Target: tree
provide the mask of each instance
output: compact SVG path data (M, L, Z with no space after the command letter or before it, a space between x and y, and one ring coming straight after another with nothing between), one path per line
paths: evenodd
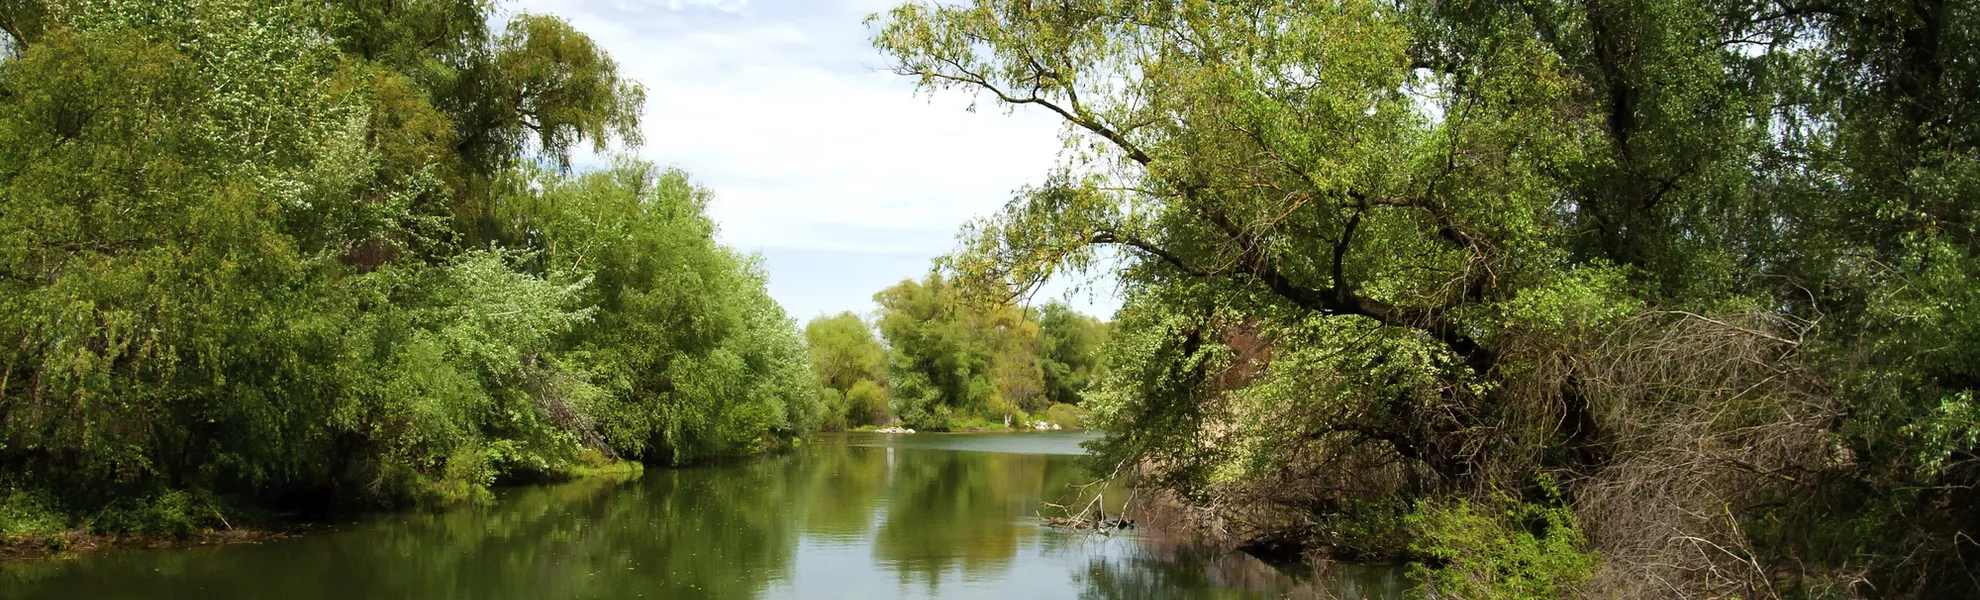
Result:
M1105 372L1101 351L1107 340L1107 324L1093 317L1078 313L1063 303L1052 302L1045 305L1038 313L1041 335L1039 355L1047 397L1052 403L1067 404L1080 404L1082 393Z
M940 273L932 273L922 282L908 280L875 295L883 311L877 325L890 347L889 370L893 383L895 413L913 427L929 429L950 428L953 418L973 416L988 418L1019 416L1024 408L1043 408L1043 383L1036 352L1038 325L1014 307L1003 304L969 303Z
M864 319L850 311L835 315L815 317L805 328L812 368L827 402L827 425L838 428L879 423L888 418L887 395L887 352Z
M605 459L682 463L776 447L817 426L822 414L796 326L767 294L760 261L717 244L705 208L710 193L683 174L628 160L582 175L536 168L537 161L560 162L578 142L633 141L641 92L583 35L551 17L524 16L499 37L488 33L485 2L116 2L76 1L0 3L9 46L0 63L0 474L0 503L31 497L34 523L174 533L217 522L221 510L437 504L485 498L494 482L564 477Z
M1059 270L1089 268L1102 245L1125 251L1127 303L1117 318L1105 382L1087 397L1110 434L1100 447L1107 469L1132 470L1194 502L1241 507L1240 535L1384 555L1409 535L1458 535L1436 523L1470 522L1453 496L1536 514L1571 505L1595 535L1548 551L1602 550L1598 582L1629 593L1760 596L1817 589L1864 563L1875 588L1924 595L1972 595L1956 530L1975 518L1960 492L1909 491L1973 482L1972 396L1973 282L1980 281L1973 222L1980 141L1972 55L1978 14L1932 2L1079 2L974 1L965 5L906 4L881 17L874 43L928 91L958 90L1062 117L1080 152L993 217L974 223L948 262L960 286L991 298L1024 292ZM1411 531L1351 527L1414 511ZM1766 574L1823 564L1783 585ZM1839 522L1883 524L1838 536ZM1660 544L1674 530L1693 545ZM1517 533L1510 520L1479 528ZM1739 562L1712 548L1741 548Z

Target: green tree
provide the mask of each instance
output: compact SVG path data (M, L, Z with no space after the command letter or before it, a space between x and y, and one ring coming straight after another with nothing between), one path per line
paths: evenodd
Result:
M764 292L764 276L755 261L714 242L715 223L704 213L711 192L692 183L685 174L625 160L612 169L568 177L544 170L517 172L509 178L497 204L503 230L539 249L537 269L582 290L584 305L598 307L596 317L567 338L574 355L611 394L597 416L603 443L629 455L682 464L710 456L745 454L773 444L780 435L815 428L821 410L805 369L804 346L795 325Z
M826 423L829 429L880 423L889 417L886 392L887 376L887 354L868 323L856 314L844 312L837 315L816 317L805 328L812 368L827 404Z
M1107 339L1108 325L1098 319L1079 313L1063 303L1047 303L1037 312L1040 329L1039 357L1048 401L1060 404L1079 404L1083 393L1104 373L1102 349Z
M1099 447L1107 469L1134 467L1152 482L1211 505L1242 506L1265 538L1375 553L1408 531L1349 535L1363 513L1391 514L1505 493L1533 505L1552 478L1594 536L1558 527L1574 553L1598 548L1605 559L1589 584L1629 595L1821 595L1860 575L1890 594L1971 596L1959 532L1975 515L1955 490L1974 482L1973 367L1980 149L1975 10L1942 2L1379 2L1375 1L1035 2L979 0L961 5L910 3L879 17L875 45L927 91L957 90L1060 116L1081 150L998 214L971 225L949 263L960 286L994 298L1029 289L1057 271L1093 267L1100 246L1123 250L1126 305L1117 316L1104 382L1086 397L1110 435ZM1551 539L1537 540L1559 564L1580 564ZM1508 564L1471 572L1528 577Z
M0 497L41 529L75 526L181 533L240 509L278 505L301 510L476 500L495 482L567 476L605 456L679 463L770 448L816 426L822 414L795 323L766 295L760 261L716 244L703 190L682 174L631 161L577 176L529 165L561 162L579 142L634 141L641 94L585 36L551 17L521 16L499 37L487 32L488 4L480 2L69 1L0 3L9 46L0 61L0 313L0 458Z
M1021 311L1006 304L969 302L940 273L932 273L922 282L908 280L875 294L882 311L877 326L889 344L889 376L893 384L895 413L913 427L942 430L955 424L954 419L1021 417L1023 407L1043 408L1043 381L1036 353L1038 326Z

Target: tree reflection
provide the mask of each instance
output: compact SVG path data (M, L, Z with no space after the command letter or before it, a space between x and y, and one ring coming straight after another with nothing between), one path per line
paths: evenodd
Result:
M1353 600L1398 599L1406 597L1411 588L1399 569L1383 566L1331 565L1317 571L1301 569L1282 571L1246 554L1221 552L1202 548L1174 547L1158 542L1123 556L1096 557L1080 578L1084 588L1079 596L1083 600L1153 600L1213 598L1280 598L1292 600Z
M497 502L481 509L385 516L330 532L260 545L96 554L76 560L0 569L0 588L8 598L421 598L707 598L814 597L835 592L860 597L889 597L902 591L946 595L971 592L958 583L989 581L1093 598L1238 597L1289 588L1288 577L1243 556L1198 555L1146 532L1130 539L1075 535L1044 528L1035 519L1041 501L1066 503L1074 485L1088 481L1075 456L1020 453L1053 438L929 437L902 443L873 436L824 438L795 453L742 463L687 469L653 469L636 478L590 479L559 485L505 490ZM1330 586L1342 597L1394 597L1369 579L1354 579L1361 588ZM1107 491L1110 508L1116 511L1125 493Z
M875 509L888 487L886 448L854 447L841 443L812 446L796 460L789 461L787 467L792 479L803 481L800 498L803 511L803 527L805 535L835 540L849 540L863 538L873 529Z
M1018 548L1019 539L1036 536L1037 526L1017 520L1037 506L1039 489L1049 457L1028 455L902 450L903 454L914 454L913 459L898 461L891 474L885 518L876 535L874 554L884 564L893 566L902 582L924 581L934 588L952 570L960 569L964 575L981 576L1005 567Z

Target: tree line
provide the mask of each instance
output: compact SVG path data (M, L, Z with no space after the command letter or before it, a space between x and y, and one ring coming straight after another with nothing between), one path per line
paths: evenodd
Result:
M1110 328L1100 319L1079 313L1060 301L1034 308L1017 305L1005 299L972 298L941 272L931 272L921 280L905 280L874 295L880 311L873 322L851 312L814 318L804 329L824 408L824 428L841 429L897 423L920 431L1020 427L1039 421L1065 426L1081 426L1081 395L1106 372L1101 352Z
M574 174L574 152L606 153L638 144L643 93L590 38L555 17L520 13L493 27L494 6L478 0L201 1L22 0L0 7L0 344L0 535L72 529L177 533L283 512L455 502L483 497L492 483L566 477L624 460L679 464L776 448L818 425L823 413L797 326L765 292L761 261L715 243L706 190L684 173L625 158Z
M1063 118L1074 153L999 213L972 224L947 262L957 285L989 298L1024 292L1055 273L1094 268L1101 247L1124 255L1125 306L1115 317L1104 378L1086 397L1102 429L1098 465L1211 516L1212 528L1261 553L1409 561L1430 596L1474 598L1632 597L1941 598L1980 596L1980 494L1980 37L1974 3L1927 0L1446 0L1205 0L1152 2L975 0L948 4L911 2L875 18L874 44L928 93L957 92Z

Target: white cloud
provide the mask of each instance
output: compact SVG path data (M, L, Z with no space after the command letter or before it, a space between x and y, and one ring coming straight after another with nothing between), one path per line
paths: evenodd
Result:
M1042 179L1060 150L1058 120L1036 113L1007 114L986 104L981 112L968 112L970 98L948 93L933 99L915 94L911 80L875 70L887 61L867 44L866 14L892 6L887 0L816 1L658 0L652 2L527 0L512 10L556 14L593 37L619 61L622 73L647 87L641 157L686 169L718 195L711 212L721 225L723 241L746 250L765 249L776 295L797 316L808 316L815 311L862 310L873 289L841 290L828 278L779 272L783 268L816 270L791 258L810 250L857 262L862 255L874 260L846 268L885 271L884 278L864 270L845 282L862 286L919 275L929 259L950 249L956 229L967 220L999 209L1017 188ZM807 282L794 288L779 282Z
M748 4L748 0L668 0L664 3L670 10L680 10L686 8L710 8L726 12L741 12Z

